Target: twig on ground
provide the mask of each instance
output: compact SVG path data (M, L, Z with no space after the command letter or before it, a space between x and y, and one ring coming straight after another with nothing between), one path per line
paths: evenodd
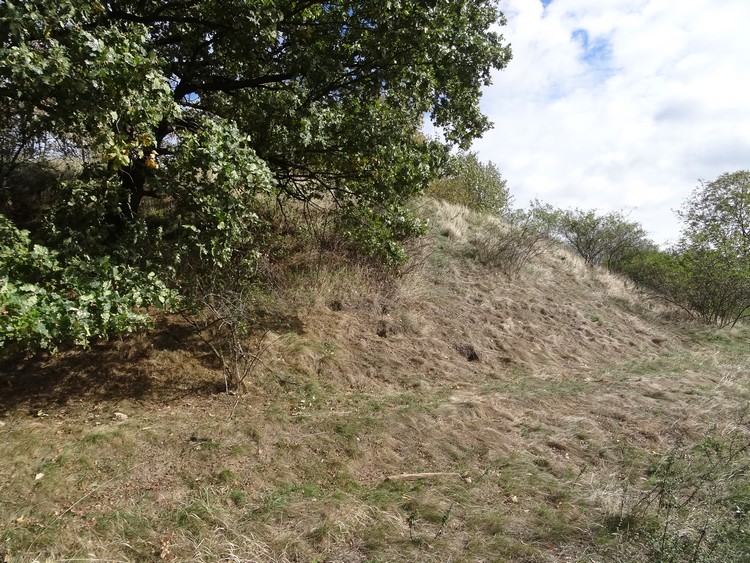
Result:
M52 522L48 524L37 534L28 548L30 552L34 546L43 534L51 527L61 520L65 515L91 495L105 487L111 482L120 478L128 471L132 471L138 467L144 465L149 462L143 462L126 469L118 473L100 485L96 486L91 490L76 501L56 517Z
M416 480L421 479L444 477L457 477L466 480L465 476L458 472L425 472L421 473L408 473L392 475L386 477L384 481Z

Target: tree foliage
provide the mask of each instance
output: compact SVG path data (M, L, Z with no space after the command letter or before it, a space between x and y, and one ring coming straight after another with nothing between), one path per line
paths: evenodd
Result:
M678 213L683 222L681 239L673 248L663 251L652 248L630 257L622 266L622 270L640 285L655 292L668 301L682 308L701 321L722 326L733 325L750 313L750 172L741 171L723 175L711 182L702 182L686 202Z
M309 203L325 199L338 209L340 229L364 250L396 263L402 256L398 241L421 230L404 205L430 183L446 156L447 146L419 135L424 114L445 131L446 144L465 148L490 125L479 109L480 89L489 83L491 70L505 67L511 52L493 26L504 19L494 0L252 0L28 0L0 2L0 213L5 216L0 250L4 256L39 256L34 268L7 263L0 272L4 304L4 340L47 348L132 327L148 318L143 313L121 316L130 308L165 302L165 287L185 290L189 271L220 267L232 260L251 264L260 251L255 236L263 227L254 207L259 196ZM119 290L98 295L113 306L106 320L89 306L90 326L75 328L80 299L108 283ZM27 309L43 320L21 326L23 293ZM29 166L44 172L45 182L29 181ZM127 270L127 284L118 278Z
M165 306L173 299L174 295L153 272L144 272L106 256L93 258L86 256L65 259L58 253L43 246L32 244L26 231L19 231L4 216L0 215L0 302L0 349L20 350L32 348L54 348L61 342L73 342L83 346L92 338L105 336L113 332L129 332L143 325L148 320L142 308L155 304Z
M432 196L479 211L488 212L499 215L506 211L511 200L506 181L495 164L491 162L482 163L474 152L462 152L450 157L445 168L445 173L431 184L427 193Z
M699 186L687 200L678 214L683 222L683 238L685 243L693 247L715 250L722 253L727 260L747 261L750 257L750 171L738 171L733 173L727 173L710 182L702 181Z
M701 183L678 213L684 224L681 240L678 247L682 256L682 262L687 280L685 295L686 302L704 321L724 325L733 324L750 313L750 171L739 171L722 175L714 181Z
M631 256L652 247L653 243L648 238L646 232L638 222L628 220L624 214L618 211L603 213L594 210L568 209L555 209L551 205L534 202L532 208L539 220L545 222L551 234L581 256L588 265L602 265L613 271L619 271Z

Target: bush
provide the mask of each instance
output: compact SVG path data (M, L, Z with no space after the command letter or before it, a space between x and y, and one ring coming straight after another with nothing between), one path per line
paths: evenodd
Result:
M0 351L9 352L40 348L53 350L63 344L87 345L91 339L106 336L115 332L130 332L148 325L150 318L142 310L152 305L169 306L174 296L154 273L116 263L107 257L78 259L74 258L63 259L59 254L43 246L31 243L28 232L19 230L0 213Z
M554 211L548 209L547 214L559 239L581 256L588 265L603 265L615 272L628 255L639 249L654 245L647 239L645 230L636 222L628 221L621 212L612 212L601 214L594 210L560 210Z
M628 560L635 560L635 554L640 552L644 557L640 560L659 561L714 562L747 561L750 556L750 483L748 479L748 456L750 445L747 435L739 429L727 435L715 431L698 443L687 446L678 446L652 462L649 472L649 489L635 494L625 489L620 513L608 518L617 542L612 550L628 553ZM747 421L740 419L734 428L742 429Z
M750 316L750 224L750 172L742 171L723 175L713 182L703 182L688 200L678 214L684 223L681 241L666 253L652 248L630 256L620 264L619 269L645 288L655 291L662 298L682 308L702 322L724 326L732 326L742 319Z
M544 251L545 245L549 240L549 225L543 217L532 209L531 211L515 210L504 214L505 225L490 224L473 241L474 257L483 264L497 268L509 278L517 278L525 266Z
M496 166L490 162L485 164L479 161L475 153L460 153L449 158L445 174L439 179L433 182L426 191L427 195L456 204L468 207L477 211L488 212L500 215L506 210L511 199L507 187L507 183Z

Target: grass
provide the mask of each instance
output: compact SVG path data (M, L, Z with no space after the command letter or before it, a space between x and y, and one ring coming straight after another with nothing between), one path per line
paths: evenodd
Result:
M66 353L1 374L0 435L0 560L239 561L747 561L750 500L746 417L741 410L749 397L747 328L719 331L669 322L625 291L614 277L591 271L555 248L515 281L467 257L467 244L482 222L473 215L441 204L433 209L438 237L423 257L423 268L392 284L378 285L363 268L318 269L314 287L299 274L290 297L277 287L276 308L288 297L298 308L278 315L299 320L294 331L274 317L268 346L244 396L222 394L223 375L183 326L166 326L182 342L160 334L99 346L87 353ZM475 347L481 359L470 363L455 350L466 343ZM382 337L377 334L380 321L404 329Z
M590 393L595 390L595 386L584 377L577 375L572 377L563 375L550 377L542 374L523 375L500 381L494 381L483 386L482 391L484 395L500 394L515 398L528 398L545 399Z
M589 530L588 513L597 511L580 488L586 477L557 459L557 454L518 454L493 459L481 472L481 460L469 456L453 468L473 475L471 484L461 480L403 482L363 481L349 470L352 461L367 455L361 441L364 436L391 441L399 424L413 416L437 417L451 400L446 392L423 395L407 392L378 400L371 395L336 396L337 410L360 405L364 410L329 416L321 403L305 423L310 438L294 438L299 421L273 422L290 435L283 439L296 447L278 449L270 432L249 408L231 423L210 421L224 438L194 444L183 431L183 445L175 449L198 463L215 464L236 438L249 441L248 456L257 456L257 449L272 448L274 456L237 466L219 466L214 469L193 465L183 467L184 481L171 486L173 498L154 503L155 496L143 487L132 492L134 472L131 465L122 466L126 478L105 482L89 497L70 495L62 507L78 504L57 522L52 511L43 519L40 506L31 507L27 518L2 532L2 545L10 555L33 552L51 557L69 557L86 552L78 537L98 538L98 554L130 560L159 556L164 538L172 557L185 561L198 554L206 560L231 553L239 557L250 557L253 549L265 550L269 561L301 556L309 559L332 551L336 545L355 545L350 552L374 560L427 560L439 553L479 557L490 554L497 560L542 560L554 546L590 541L604 554L648 552L653 546L659 515L638 514L609 520L611 531L597 534ZM144 436L136 424L124 424L114 428L83 431L60 454L36 465L32 470L45 472L45 479L57 479L56 473L96 474L102 471L114 478L117 463L101 455L114 445L125 445L129 456L175 431L174 427ZM576 388L544 390L526 381L522 387L483 388L483 396L511 397L515 400L579 396ZM289 473L302 479L280 483L262 494L254 489L249 479L255 470L269 480L280 466L300 457L307 461ZM515 428L528 445L548 442L557 428L540 420L521 420ZM432 450L431 457L422 457L422 469L433 468L438 450ZM346 521L335 506L346 505L356 514ZM598 444L598 439L579 427L575 436ZM637 456L626 448L615 457L621 463ZM56 492L36 486L30 494L42 498ZM319 396L319 389L301 389L302 397ZM32 451L43 448L43 439L29 441ZM624 533L622 524L630 518L632 532ZM118 499L132 498L130 508ZM335 471L349 474L334 479ZM240 427L236 437L230 429Z
M538 412L507 426L526 446L514 455L497 456L487 462L470 455L452 468L472 476L471 482L454 480L390 482L364 479L352 465L372 463L370 439L391 443L399 426L415 417L441 417L452 396L445 391L421 396L410 391L378 399L370 394L346 394L314 386L299 390L315 406L304 424L295 417L273 421L276 437L259 418L269 411L245 409L234 420L193 422L217 425L207 434L227 437L192 443L189 432L181 432L183 443L169 446L194 461L181 470L186 479L171 485L170 496L156 502L158 492L170 490L161 483L153 490L125 485L135 479L134 460L142 447L154 448L149 456L165 455L156 448L175 431L174 426L144 435L136 424L78 432L67 439L60 453L37 463L30 471L45 473L41 484L26 483L26 495L38 500L23 508L24 518L1 532L2 547L11 558L32 552L48 557L69 557L86 552L80 537L98 542L98 555L127 560L157 557L167 540L170 556L180 560L226 556L252 557L251 549L264 549L269 561L330 555L354 540L353 556L388 561L464 555L491 556L500 561L543 560L554 546L587 544L589 552L623 561L659 555L664 561L690 557L689 545L675 537L684 526L680 516L637 503L656 487L666 489L665 470L650 470L642 447L624 435L609 442L577 422L567 430ZM560 398L581 401L592 394L592 383L549 383L530 374L509 382L482 384L475 409L484 409L482 397L507 399L522 403ZM635 467L622 509L611 511L590 499L595 475L630 465ZM668 490L684 495L704 466L692 465L676 472L683 485ZM252 487L255 474L266 480L278 473L294 478L261 492ZM443 450L434 447L417 456L420 470L433 470ZM236 465L211 468L225 453L241 445L245 450ZM749 508L746 485L731 489L731 502ZM716 547L710 553L738 561L745 548L741 545L732 552ZM724 524L710 535L728 541L737 536ZM37 502L58 494L66 499L53 510ZM589 455L566 446L568 438L585 443ZM356 513L351 520L339 520L338 505ZM80 481L103 473L96 490ZM65 491L72 472L83 489ZM337 413L329 416L324 404L335 398ZM41 438L30 442L37 452L46 448ZM2 504L3 520L12 522L9 507ZM113 445L123 447L124 459L112 454ZM723 478L737 468L723 464ZM581 455L591 457L586 469L579 461ZM564 454L574 452L575 463L569 463ZM611 378L612 385L624 385L624 380ZM267 406L286 410L284 402ZM53 515L72 507L61 519ZM603 448L610 453L603 456L593 453ZM700 510L710 508L703 498ZM242 428L235 439L232 428ZM626 373L639 373L626 365Z
M656 561L746 561L750 555L750 519L746 511L750 506L750 476L748 472L748 451L750 440L746 432L735 429L728 434L718 436L711 435L697 443L675 448L659 457L654 457L648 468L649 477L644 487L634 491L622 490L622 500L618 510L607 517L606 530L611 537L610 542L603 542L603 553L614 558L623 553L633 554L639 552L643 558Z

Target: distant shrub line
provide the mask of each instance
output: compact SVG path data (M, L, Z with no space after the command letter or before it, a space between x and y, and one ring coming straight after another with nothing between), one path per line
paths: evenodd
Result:
M702 182L677 213L683 224L680 241L664 250L651 240L644 228L621 211L605 212L577 209L560 209L534 200L528 210L510 210L511 199L506 182L495 165L481 163L474 153L459 153L450 160L444 176L430 185L427 194L477 211L491 213L503 220L504 225L488 222L481 233L473 239L473 255L479 262L502 271L510 277L517 277L524 267L540 253L547 240L562 244L578 255L590 266L600 266L629 278L641 289L682 309L698 321L723 327L732 326L750 315L750 171L741 171L725 174L710 182Z

